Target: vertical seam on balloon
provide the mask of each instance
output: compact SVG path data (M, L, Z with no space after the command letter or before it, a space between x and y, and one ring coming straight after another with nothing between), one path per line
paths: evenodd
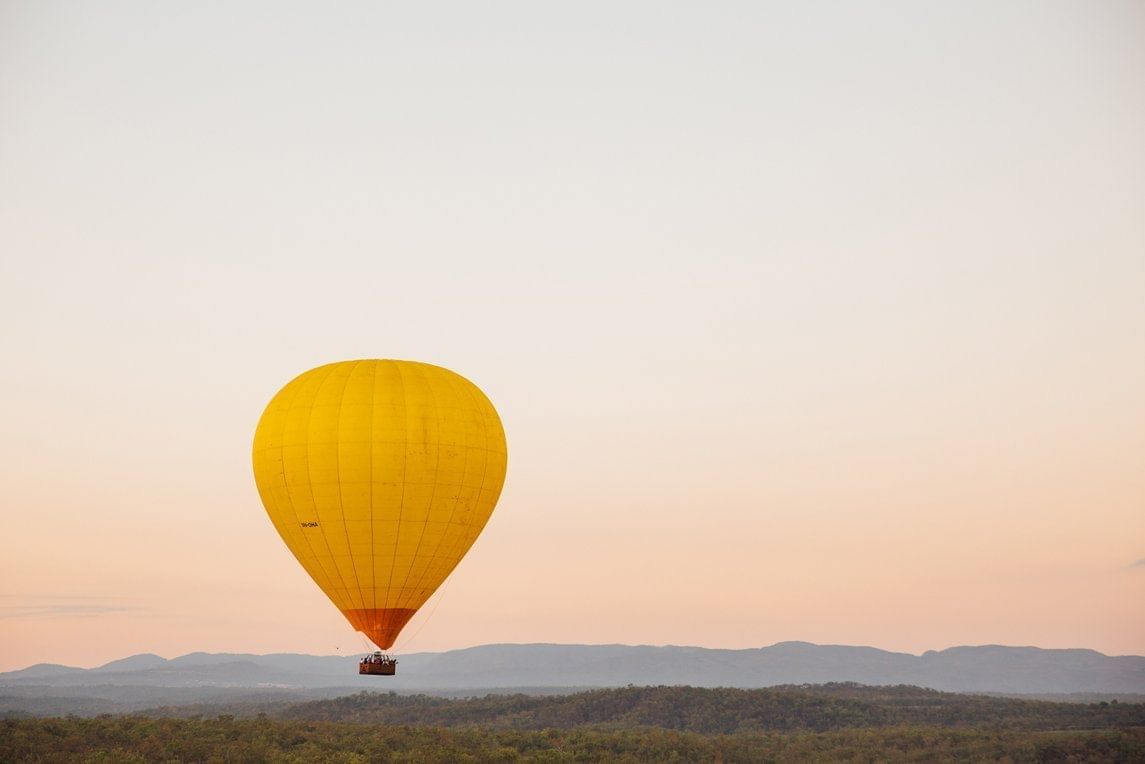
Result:
M418 589L422 586L434 563L434 561L448 532L448 527L451 522L456 511L457 504L459 503L459 497L455 497L454 505L451 509L449 519L446 523L446 527L442 535L434 549L430 554L426 568L419 576L419 578L415 581L413 589ZM436 492L437 482L437 475L440 471L440 437L443 429L441 426L441 418L439 413L438 419L439 423L439 453L438 466L435 471L434 484ZM464 473L468 466L469 457L468 454L469 450L466 446L466 462L463 471L463 481L464 479ZM404 606L408 608L413 604L409 599ZM449 378L452 383L454 377L461 378L452 374ZM402 586L409 591L409 587L405 585ZM425 603L418 603L417 607ZM427 523L428 521L428 513L427 515ZM424 529L423 531L423 539L424 537ZM407 577L407 585L408 583L408 575Z
M329 380L334 369L339 364L331 364L330 370L318 385L310 405L306 429L307 435L306 444L307 470L308 486L310 493L312 505L317 516L318 510L314 495L310 453L310 427L312 423L314 403L319 397L323 387ZM349 588L343 575L326 534L325 526L320 523L319 528L328 553L333 563L335 571L347 596L349 595Z
M376 550L374 536L374 497L373 493L374 481L373 461L374 453L374 420L376 415L377 381L377 372L380 361L375 360L371 362L372 371L371 386L370 420L369 439L369 468L368 472L370 523L370 562L371 584L371 610L376 612L376 600L377 590L376 571L374 564Z
M437 423L436 432L437 439L436 456L432 486L426 512L426 517L411 559L410 567L407 572L400 589L405 589L425 536L437 489L438 475L440 470L441 454L442 449L441 444L442 427L440 406L430 378L423 369L422 365L418 363L417 368L425 383L433 403L435 418ZM396 608L403 602L400 595L395 603Z
M408 438L409 434L408 419L408 406L406 398L406 388L401 362L394 362L394 368L397 372L401 391L402 415L401 419L403 424L402 441L402 477L397 526L394 536L394 545L391 560L391 566L387 582L385 604L384 610L389 610L390 594L392 589L393 575L401 533L404 508L405 485L408 463Z
M479 506L488 474L488 467L489 457L488 416L483 414L480 418L485 459L481 481L477 496L477 503ZM451 549L457 550L460 546L462 555L471 547L491 516L496 504L495 500L488 516L474 534L470 528ZM480 390L473 385L467 389L476 406L477 411L481 412L483 408L475 393L475 391L483 397L496 417L496 410ZM451 552L450 555L457 558L447 577L453 571L460 562L460 556L455 552ZM499 429L503 430L503 426L501 426L498 418Z
M305 541L310 550L316 566L322 573L325 585L329 586L334 583L322 562L308 534L304 531L300 531L300 535ZM282 459L284 467L283 474L283 480L286 495L296 522L301 527L301 520L297 513L296 505L285 474L285 457L283 453ZM283 430L281 438L282 445L280 449L285 450L286 432L290 419L290 412L296 406L299 395L295 392L283 420ZM307 452L307 478L309 486L309 456ZM318 585L325 591L322 582ZM300 382L300 388L304 384Z
M284 450L283 445L285 441L285 432L288 421L289 411L297 395L297 388L299 385L291 390L286 400L280 402L285 411L282 416L282 431L278 439L279 444L277 449L278 453L278 460L282 470L282 475L281 473L283 494L285 495L290 506L290 511L294 518L296 525L299 521L293 502L293 498L290 493L288 484L286 483ZM295 553L290 543L290 537L277 527L273 513L264 501L264 507L266 507L268 516L278 532L286 543L289 551L297 558L299 554ZM299 532L299 534L308 545L310 544L303 533ZM308 568L303 564L304 570L313 577ZM268 451L275 450L273 448L264 448L264 454ZM311 556L316 558L311 548ZM275 397L276 398L284 391L280 391ZM292 531L296 529L297 525L292 527ZM273 405L275 399L272 400L270 405ZM256 472L256 487L257 485L257 470ZM256 430L256 443L257 441L257 428ZM264 418L266 414L264 411Z
M451 510L449 519L446 524L446 529L430 556L429 564L416 583L416 587L420 588L425 580L429 570L440 552L460 500L460 490ZM451 377L450 381L457 386L463 387L474 404L474 411L481 420L481 410L473 396L469 383L458 375L453 376L457 376L456 380ZM466 443L466 459L462 477L462 488L464 483L464 477L467 472L470 449ZM483 465L481 483L483 487L488 466L488 459L487 455ZM483 450L487 448L487 435L482 421L481 429L483 441ZM480 503L481 488L479 488L476 498L476 503ZM454 549L457 544L453 544L449 549ZM451 568L445 576L452 572Z
M340 471L341 441L341 426L345 395L354 372L361 364L358 360L350 369L346 377L342 391L339 398L335 429L335 459L336 481L338 488L339 509L342 515L343 528L346 539L347 548L359 593L359 601L361 608L365 609L365 600L362 592L360 579L347 524L343 494L343 488Z

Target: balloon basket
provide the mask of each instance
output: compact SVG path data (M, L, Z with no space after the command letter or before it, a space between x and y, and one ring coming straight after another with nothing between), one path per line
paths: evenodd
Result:
M359 675L378 675L391 676L396 674L397 659L376 654L367 658L359 662Z

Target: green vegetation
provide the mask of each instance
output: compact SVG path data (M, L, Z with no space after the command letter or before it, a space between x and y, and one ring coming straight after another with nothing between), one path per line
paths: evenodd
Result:
M277 761L296 762L568 761L714 761L737 762L829 760L841 761L932 760L968 759L1025 762L1070 761L1145 761L1145 730L1038 732L973 728L905 727L842 730L824 733L744 733L712 736L652 728L609 730L590 728L536 731L294 722L264 718L163 719L135 716L83 718L0 721L0 761L70 762L75 761L151 762L156 761L237 762Z
M428 696L366 693L293 705L278 713L282 718L379 724L424 724L449 727L469 725L521 729L569 728L587 725L601 725L616 729L646 726L708 734L727 734L752 731L826 731L850 728L907 725L985 725L1028 730L1095 729L1145 725L1145 704L1071 704L946 693L914 687L868 687L851 684L833 684L811 687L791 687L748 690L722 688L668 687L637 687L589 691L565 696L491 695L482 698L448 699Z
M163 709L146 715L0 720L0 761L235 762L282 761L386 762L421 761L889 761L979 760L1023 762L1145 762L1145 704L1106 703L1071 704L942 693L911 687L876 688L839 684L750 690L649 687L591 691L565 696L494 695L463 699L366 693L335 699L277 706L272 712L245 716L239 703L236 713L175 717L179 709Z

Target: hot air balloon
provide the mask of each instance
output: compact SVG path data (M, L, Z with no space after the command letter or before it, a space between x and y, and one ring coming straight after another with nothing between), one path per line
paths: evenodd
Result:
M506 440L497 412L479 388L451 370L424 363L394 360L362 360L333 363L314 368L293 379L271 399L256 428L253 447L254 476L262 502L276 530L300 564L355 628L383 650L390 648L408 621L452 572L490 519L503 485L507 462ZM395 673L392 659L377 653L360 667L361 673Z

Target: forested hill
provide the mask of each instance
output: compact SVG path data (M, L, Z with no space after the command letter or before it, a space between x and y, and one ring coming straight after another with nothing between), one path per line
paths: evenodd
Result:
M389 693L366 693L293 705L276 714L278 718L394 725L468 726L520 729L563 729L599 724L611 728L654 727L707 734L727 734L751 731L825 731L849 728L912 725L988 726L1027 730L1098 729L1145 726L1145 703L1076 704L951 694L907 686L878 688L847 684L746 690L685 687L634 687L591 691L561 696L491 695L481 698L458 699Z
M833 684L748 690L675 686L614 688L560 696L497 695L452 700L434 696L365 693L324 701L266 706L260 703L176 708L122 716L0 719L0 761L385 761L725 761L894 761L1145 762L1145 704L1108 702L1073 704L950 694L907 686L885 687Z

